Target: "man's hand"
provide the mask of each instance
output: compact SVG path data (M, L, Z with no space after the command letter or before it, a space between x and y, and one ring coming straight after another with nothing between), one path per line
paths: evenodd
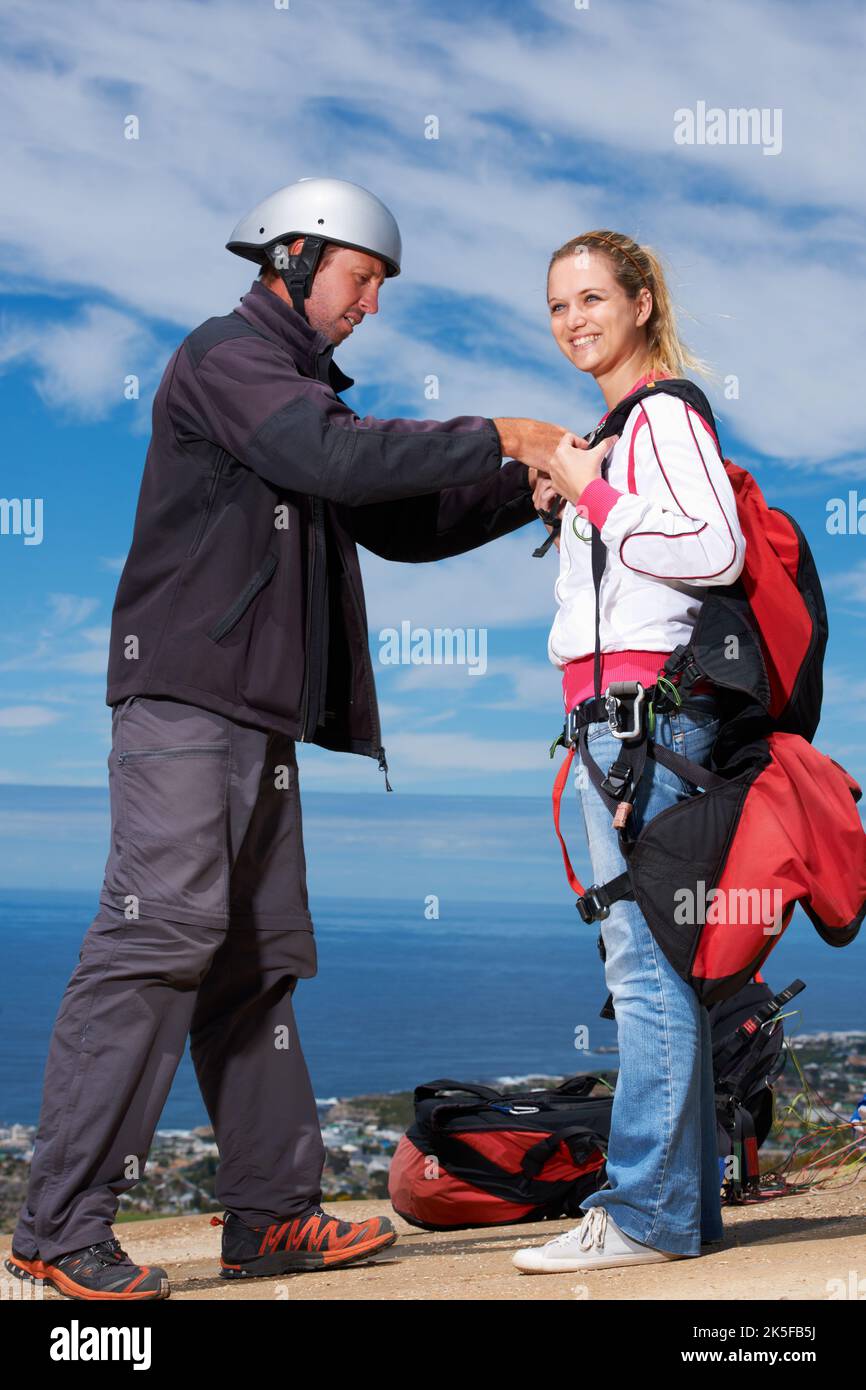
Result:
M555 509L555 515L560 516L566 504L564 499L559 496L554 485L548 477L538 475L536 470L530 470L530 474L535 474L535 481L533 485L533 500L536 510L540 512L549 513ZM558 550L561 542L558 529L554 536L554 543ZM553 531L553 525L542 516L545 527L549 533Z
M562 427L526 418L503 418L493 420L499 434L503 456L515 458L528 466L530 470L530 485L534 486L533 470L546 470L547 464L560 441L568 432Z
M533 488L533 501L537 511L550 512L556 502L560 504L555 508L558 516L566 502L558 494L555 486L547 476L538 476Z

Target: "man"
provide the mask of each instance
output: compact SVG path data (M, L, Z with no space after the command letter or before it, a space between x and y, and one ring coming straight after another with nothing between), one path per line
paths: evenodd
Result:
M138 1181L188 1033L194 1065L221 1155L215 1189L224 1209L221 1274L238 1278L336 1266L367 1258L397 1240L387 1218L351 1223L329 1216L319 1206L325 1149L291 1004L296 981L316 974L315 941L308 905L295 741L376 757L387 781L356 542L390 559L420 561L456 555L515 530L536 516L532 488L564 431L536 421L459 417L446 421L358 419L338 397L352 383L332 361L333 349L377 309L380 285L400 270L401 240L395 220L380 201L357 184L311 178L278 191L240 222L227 247L264 268L236 311L204 322L174 351L157 392L131 547L120 579L112 616L107 701L112 708L111 843L98 914L86 935L52 1034L28 1192L5 1267L21 1278L45 1278L72 1298L150 1299L169 1296L164 1269L135 1266L110 1233L119 1195Z

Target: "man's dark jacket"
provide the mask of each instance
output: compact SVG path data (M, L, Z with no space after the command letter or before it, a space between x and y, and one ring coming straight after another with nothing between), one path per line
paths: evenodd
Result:
M515 530L536 516L526 466L514 460L503 463L499 437L491 419L464 416L445 421L358 418L337 394L354 384L331 360L335 345L258 280L232 313L205 321L174 351L154 399L151 442L146 456L131 546L118 586L112 617L106 704L113 705L134 694L170 697L328 748L376 757L386 771L356 542L392 561L429 561L456 555Z

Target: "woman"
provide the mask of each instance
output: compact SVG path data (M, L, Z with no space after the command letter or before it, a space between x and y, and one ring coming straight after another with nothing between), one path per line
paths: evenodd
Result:
M591 526L597 527L608 550L600 591L601 692L613 681L640 681L651 692L660 667L676 645L687 641L709 585L733 583L742 569L745 547L732 490L711 433L695 410L668 393L637 402L610 451L607 482L601 476L601 452L566 434L549 465L549 481L538 479L535 503L548 509L554 496L565 499L561 516L558 609L549 637L549 657L562 671L566 711L594 696L595 598L591 566ZM694 1256L723 1236L710 1028L706 1009L661 953L635 901L620 900L600 924L607 982L617 1019L620 1065L612 1112L606 1186L583 1200L581 1225L540 1247L518 1251L513 1262L526 1273L579 1270ZM642 385L702 367L680 341L663 272L654 253L618 232L596 231L574 238L554 253L549 267L548 292L552 332L562 353L599 385L608 411ZM672 714L656 713L653 738L705 766L719 729L719 708L711 687L706 685ZM577 780L595 882L605 883L626 867L609 808L581 766ZM698 790L649 758L630 812L633 837L650 818ZM604 774L622 749L605 719L588 723L588 750Z

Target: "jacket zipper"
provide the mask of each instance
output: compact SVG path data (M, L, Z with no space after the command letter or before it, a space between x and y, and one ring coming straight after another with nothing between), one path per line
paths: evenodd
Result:
M374 725L374 754L377 758L379 769L384 772L386 791L393 791L388 779L388 768L384 747L381 742L381 731L374 674L369 652L368 635L358 599L350 575L345 571L347 585L358 619L362 643L364 674Z
M269 551L263 564L218 623L207 632L207 636L214 641L219 641L238 623L258 593L269 580L278 563L278 557Z
M313 541L306 609L305 671L301 741L310 741L307 737L310 726L311 691L315 690L315 721L313 729L317 728L321 704L321 690L323 665L320 639L323 631L324 617L323 609L324 587L319 578L320 565L319 560L320 550L323 546L322 503L318 497L310 497ZM315 613L316 622L312 621Z

